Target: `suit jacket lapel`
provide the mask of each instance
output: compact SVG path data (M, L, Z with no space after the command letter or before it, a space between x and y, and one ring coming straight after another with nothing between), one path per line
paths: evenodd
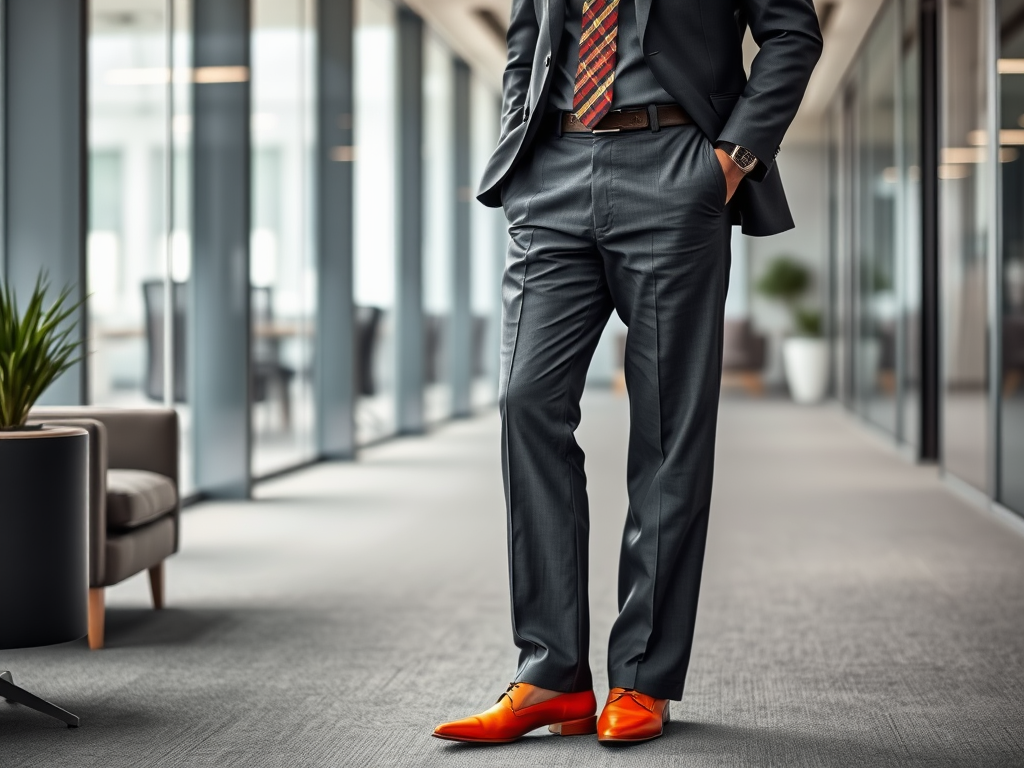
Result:
M638 35L642 47L653 0L635 0L635 5L637 24Z

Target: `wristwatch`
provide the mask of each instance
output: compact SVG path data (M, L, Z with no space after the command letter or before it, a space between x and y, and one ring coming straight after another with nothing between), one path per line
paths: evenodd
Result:
M744 174L748 174L757 166L758 158L749 150L744 147L729 142L721 141L716 146L726 151Z

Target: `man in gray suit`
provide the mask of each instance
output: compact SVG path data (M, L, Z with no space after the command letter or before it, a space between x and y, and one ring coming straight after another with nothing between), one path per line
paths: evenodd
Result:
M561 734L597 733L602 742L639 742L660 735L670 700L681 699L692 644L710 504L721 363L723 312L729 273L731 224L751 235L772 235L794 226L774 161L821 51L821 35L811 0L513 0L501 137L485 172L478 198L487 206L503 205L512 237L504 278L501 401L503 466L507 507L513 632L521 657L515 680L490 711L437 727L434 736L461 741L505 742L545 724ZM574 440L587 368L603 328L614 309L628 327L624 366L632 419L627 458L629 503L619 565L619 614L611 633L608 662L611 692L598 722L589 661L588 568L588 505L583 453ZM760 49L748 76L743 67L742 41L748 27Z

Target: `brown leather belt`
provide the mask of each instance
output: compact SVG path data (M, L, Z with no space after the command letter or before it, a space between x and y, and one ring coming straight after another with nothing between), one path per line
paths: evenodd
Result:
M581 123L574 113L568 112L561 113L561 133L592 133L597 134L650 129L656 131L663 127L668 127L692 124L693 120L679 105L665 105L654 107L611 111L599 122L593 131Z

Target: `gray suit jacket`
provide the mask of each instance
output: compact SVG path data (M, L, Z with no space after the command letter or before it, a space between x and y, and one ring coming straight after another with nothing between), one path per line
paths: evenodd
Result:
M775 162L783 137L798 109L812 71L821 53L822 40L812 0L636 0L638 30L649 66L662 87L676 99L711 141L725 140L751 149L761 162L739 189L732 209L745 234L759 236L775 234L794 226ZM483 174L478 199L487 206L500 207L502 185L531 146L544 116L564 23L565 0L513 0L504 83L501 138ZM748 76L743 67L742 40L748 26L760 49Z

